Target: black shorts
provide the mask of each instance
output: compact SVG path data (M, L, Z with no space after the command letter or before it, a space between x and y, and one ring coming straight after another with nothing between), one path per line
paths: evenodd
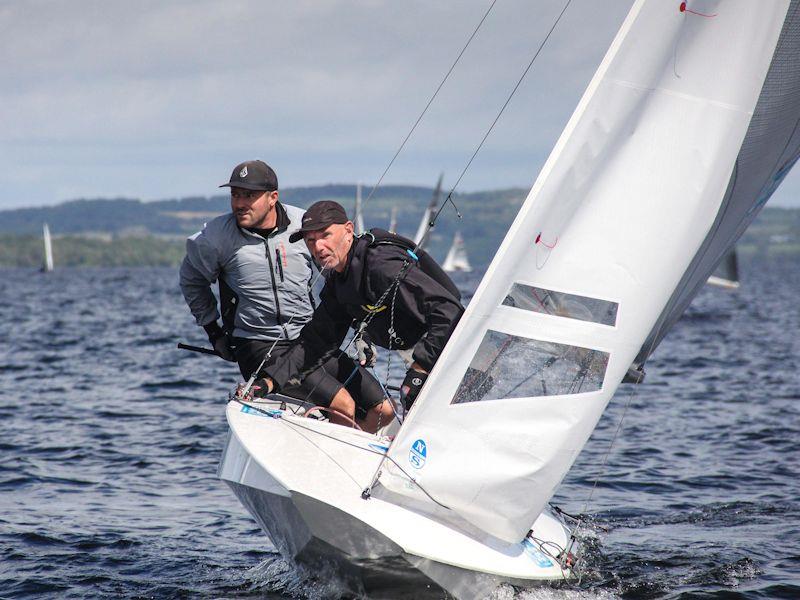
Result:
M280 391L284 394L311 403L317 406L329 406L334 396L343 387L343 383L351 378L345 387L355 401L357 419L364 419L368 411L381 403L384 399L384 394L380 384L371 373L342 351L338 351L320 367L308 375L299 386L288 386ZM258 367L274 342L240 338L234 338L235 354L242 375L246 381ZM279 341L276 345L268 362L264 366L277 362L292 346L293 342Z

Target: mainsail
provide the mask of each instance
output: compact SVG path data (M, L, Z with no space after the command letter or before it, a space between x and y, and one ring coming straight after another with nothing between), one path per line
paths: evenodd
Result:
M430 201L423 215L414 238L414 242L419 245L421 249L425 247L427 239L423 239L428 230L429 225L436 211L441 193L441 189L443 178L443 172L438 180Z
M443 270L447 272L471 272L472 268L469 262L463 238L458 230L454 236L452 244L442 265Z
M51 234L48 225L44 222L43 227L44 257L42 269L43 272L51 272L54 268L52 247Z
M799 97L797 82L798 0L759 2L744 0L676 2L641 0L635 3L538 178L392 447L379 481L392 492L410 497L432 498L478 529L510 542L522 540L586 442L627 369L644 348L647 355L717 263L797 158L796 138ZM781 71L784 83L772 86L775 70Z

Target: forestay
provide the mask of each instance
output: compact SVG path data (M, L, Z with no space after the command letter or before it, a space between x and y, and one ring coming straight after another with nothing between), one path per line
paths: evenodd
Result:
M388 464L379 481L390 490L407 496L430 496L485 532L509 541L522 540L586 442L613 393L692 265L717 219L779 39L791 2L738 0L683 3L657 0L636 2L531 191L389 453L403 471ZM411 474L420 486L410 483L403 472Z

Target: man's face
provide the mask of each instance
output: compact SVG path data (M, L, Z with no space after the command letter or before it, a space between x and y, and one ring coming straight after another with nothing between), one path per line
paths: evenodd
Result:
M239 226L249 228L266 228L275 224L270 223L275 212L275 204L278 200L278 192L257 191L231 187L231 208Z
M352 221L342 224L333 224L323 229L303 233L304 240L315 261L323 268L339 272L343 271L347 263L347 258L353 239L354 228Z

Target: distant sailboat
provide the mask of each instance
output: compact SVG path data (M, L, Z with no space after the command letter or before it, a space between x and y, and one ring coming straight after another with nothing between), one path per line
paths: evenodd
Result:
M446 272L471 272L472 268L469 262L463 238L458 230L454 236L453 241L442 267Z
M360 182L356 185L356 193L354 215L354 223L356 235L360 235L365 231L362 208L362 186Z
M712 275L708 278L707 283L713 285L729 289L736 289L740 287L738 268L738 261L736 251L734 246L724 258Z
M390 223L389 221L388 231L396 233L397 223L397 209L396 205L393 205L391 210Z
M428 206L425 211L418 227L418 229L414 237L414 242L418 245L421 250L427 244L423 243L423 238L436 211L441 193L441 189L443 178L443 173L440 175Z
M53 260L52 245L50 231L46 222L43 226L44 256L44 261L41 270L43 272L52 272L54 267Z

